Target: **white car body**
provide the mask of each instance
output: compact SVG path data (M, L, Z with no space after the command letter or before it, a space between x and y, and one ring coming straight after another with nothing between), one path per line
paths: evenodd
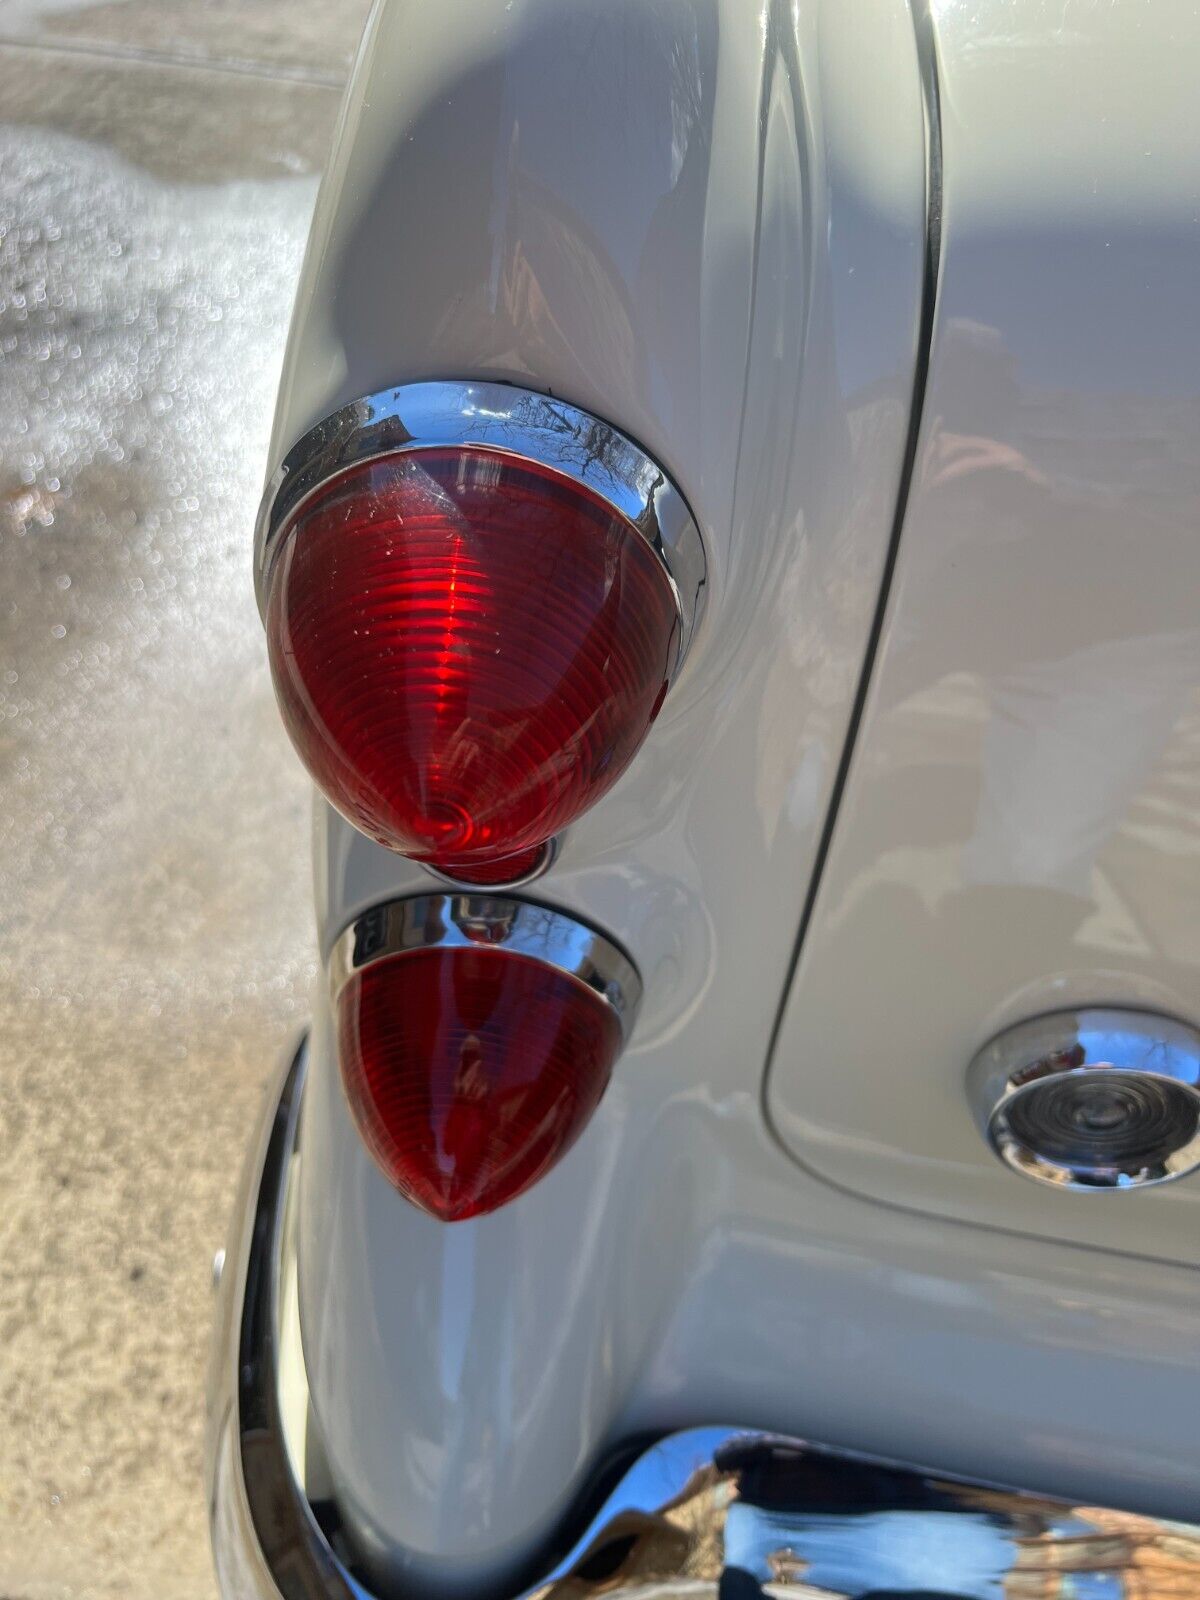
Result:
M566 400L623 429L671 472L701 526L710 569L706 611L677 688L619 786L570 829L558 861L528 894L605 929L632 955L646 987L642 1013L599 1112L566 1161L496 1215L447 1227L407 1205L372 1164L341 1093L327 992L317 988L297 1149L295 1244L313 1459L364 1570L378 1583L449 1593L503 1592L567 1515L600 1460L626 1440L719 1422L768 1429L891 1460L1169 1518L1193 1514L1200 1442L1190 1404L1197 1350L1200 1181L1128 1195L1055 1194L1006 1172L979 1136L965 1090L967 1063L998 1029L1051 1010L1114 1004L1200 1021L1200 311L1200 16L1193 5L1005 0L821 0L460 0L441 6L382 0L367 31L318 208L284 375L269 473L310 426L356 397L426 379L506 381ZM372 904L431 886L421 867L372 843L320 801L314 836L322 952Z

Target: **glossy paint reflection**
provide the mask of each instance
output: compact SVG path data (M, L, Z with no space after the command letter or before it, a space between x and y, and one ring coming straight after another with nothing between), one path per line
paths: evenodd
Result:
M1126 1004L1194 1018L1200 963L1200 665L1198 508L1200 504L1200 326L1195 315L1200 136L1185 60L1200 51L1200 20L1182 11L1153 18L1098 6L1073 10L1071 29L1036 5L938 6L945 182L940 297L919 463L879 660L817 906L767 1086L770 1113L787 1146L822 1175L877 1199L1081 1243L1196 1262L1198 1183L1181 1182L1129 1205L1045 1204L994 1165L968 1114L962 1076L977 1048L1001 1027L1062 1007Z
M764 1133L757 1090L876 600L904 447L922 286L926 183L920 79L908 6L864 0L750 6L669 1L634 6L464 1L462 28L443 39L433 13L386 8L317 225L279 417L275 458L340 399L436 372L473 372L551 391L625 427L679 482L708 540L714 588L688 667L622 783L573 828L537 894L618 935L648 984L643 1018L585 1135L545 1182L496 1215L446 1231L405 1207L374 1170L347 1115L319 1002L299 1204L301 1303L314 1398L349 1536L377 1580L474 1594L540 1547L611 1442L722 1416L1089 1499L1187 1515L1200 1462L1195 1426L1178 1399L1195 1367L1194 1275L1160 1263L1062 1247L1029 1208L1018 1236L874 1204L815 1178ZM839 1015L786 1049L799 1074L844 1073L860 1110L914 1075L916 1135L939 1103L961 1117L962 1172L994 1167L965 1106L967 1060L1008 1019L977 1016L971 908L937 901L959 858L941 819L971 827L987 699L977 679L1004 628L963 582L947 615L897 620L914 672L870 816L875 827L837 904L838 957L805 1009ZM1058 518L1117 515L1101 473L1112 451L1075 432L1056 446L1053 405L1014 413L985 348L992 411L942 413L948 461L932 445L919 464L945 507L924 571L935 582L943 537L950 581L965 544L999 537L963 494L999 476L1030 485L1011 452L1055 483L1022 558L1053 552ZM319 816L317 889L326 943L376 898L419 888L420 874ZM1060 890L986 888L987 915L1011 925L989 948L991 984L1009 963L1043 962ZM977 148L1009 149L999 104L1041 73L998 45L952 84L956 128L985 89L998 103ZM678 83L686 148L675 170L662 86ZM1059 144L990 192L1014 208ZM1130 1241L1119 1200L1092 1232L1098 1243ZM1064 652L1087 645L1075 588ZM1020 534L1021 499L1007 500L998 533ZM961 652L975 676L938 667L940 646ZM1026 273L1037 290L1054 263L1039 246ZM837 1156L870 1144L847 1118ZM1078 453L1097 484L1080 510ZM688 119L697 81L705 139ZM612 72L625 46L642 51L628 71ZM894 1156L895 1119L877 1142ZM992 238L975 227L981 265Z
M462 0L449 27L444 9L382 5L348 104L346 130L319 204L280 400L271 470L316 421L362 394L451 374L541 391L619 426L677 483L706 541L709 597L685 665L621 782L573 824L535 894L618 938L646 981L647 1003L595 1117L562 1165L505 1211L455 1227L453 1243L396 1197L369 1164L331 1073L329 1018L318 1009L301 1215L301 1296L315 1401L351 1534L382 1583L403 1572L452 1589L505 1569L559 1517L657 1351L734 1181L719 1146L730 1125L757 1122L756 1096L891 534L913 379L925 228L925 147L912 22L905 0L835 0L817 5L735 0ZM317 820L317 903L325 946L375 901L429 887L421 869L368 844L324 811Z
M1200 1528L1008 1490L830 1450L761 1429L702 1426L674 1432L621 1454L600 1480L594 1465L556 1532L506 1576L494 1569L464 1592L527 1600L665 1600L672 1596L723 1600L1078 1600L1176 1600L1200 1586ZM274 1600L281 1591L304 1600L371 1600L372 1589L346 1547L340 1507L329 1497L318 1435L304 1425L307 1381L294 1304L285 1291L294 1271L294 1211L289 1203L307 1058L303 1047L283 1078L281 1098L270 1097L229 1246L230 1270L223 1276L209 1398L209 1487L216 1562L226 1589L250 1600ZM407 1600L430 1593L418 1571L404 1565L385 1593ZM466 1352L447 1345L443 1350L448 1384ZM471 1262L459 1256L459 1282L470 1280Z
M329 1018L318 1004L300 1200L300 1290L312 1391L349 1537L376 1578L473 1594L541 1546L610 1442L722 1415L958 1471L1187 1515L1200 1462L1194 1422L1179 1402L1195 1367L1195 1277L1160 1261L1069 1248L1044 1237L1048 1205L1004 1212L1019 1234L872 1203L817 1179L765 1135L756 1094L880 585L912 395L926 219L921 86L908 6L865 0L805 4L464 2L452 37L429 11L383 7L320 213L277 425L275 460L323 413L369 389L452 370L548 389L625 428L677 478L711 546L713 593L688 669L620 786L574 828L538 893L619 935L653 997L597 1115L564 1164L509 1209L449 1232L404 1208L361 1150L333 1070ZM1054 681L1079 747L1120 668L1090 678L1090 651L1132 636L1077 579L1089 551L1137 585L1116 527L1125 512L1148 549L1157 515L1178 516L1194 452L1170 433L1177 395L1100 395L1076 405L1129 298L1088 301L1046 240L1071 247L1080 209L1130 177L1135 121L1070 142L1067 110L1098 91L1060 51L1058 18L1032 52L1003 33L1047 14L1037 3L972 8L989 48L948 36L946 335L907 538L930 547L902 568L880 681L901 660L889 742L865 744L861 850L817 910L834 960L801 970L805 1030L782 1041L798 1100L840 1080L854 1095L825 1126L836 1165L859 1158L887 1201L911 1197L937 1105L959 1119L950 1178L972 1194L1005 1184L971 1123L962 1081L972 1051L1007 1020L1047 1009L1046 974L1069 988L1077 954L1058 939L1064 923L1106 943L1141 933L1128 907L1106 892L1079 924L1061 770L1112 786L1112 752L1081 749L1053 775L1053 886L1034 888L1003 827L988 824L969 884L960 860L978 808L986 726L1008 722L1028 752L1056 725L1046 677L1001 694L1006 638ZM416 889L421 879L321 816L316 877L326 941L377 897ZM1144 15L1090 9L1094 24L1127 28L1110 57L1145 83ZM1122 1222L1120 1200L1087 1228L1092 1243L1145 1251L1144 1214ZM1022 335L993 258L1021 280L1040 325ZM1117 452L1145 406L1156 472ZM1177 104L1176 122L1140 148L1172 150L1191 120ZM1006 786L1004 752L992 756L986 787L1003 808ZM881 1133L854 1120L878 1104L888 1112ZM1155 812L1138 822L1166 863ZM977 188L999 225L964 210ZM1024 819L1036 814L1037 779L1024 777ZM1151 722L1144 694L1124 717ZM1019 546L1024 582L1003 565Z

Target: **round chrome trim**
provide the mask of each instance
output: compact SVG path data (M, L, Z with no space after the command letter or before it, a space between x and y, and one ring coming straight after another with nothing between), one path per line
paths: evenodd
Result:
M1126 1009L1100 1008L1054 1013L1016 1025L997 1036L976 1055L968 1071L968 1092L978 1123L996 1154L1016 1173L1059 1189L1081 1192L1141 1189L1172 1181L1200 1167L1200 1033L1190 1025L1152 1013ZM1196 1129L1171 1149L1124 1156L1116 1160L1068 1158L1039 1148L1022 1135L1020 1110L1050 1084L1102 1075L1112 1088L1156 1084L1169 1089L1170 1097L1197 1117Z
M256 525L255 582L260 613L265 615L270 568L282 534L315 491L346 468L397 453L447 445L487 447L556 470L594 492L634 526L658 557L674 592L680 623L679 649L669 678L676 677L701 617L707 568L702 537L685 499L663 470L625 434L576 407L542 394L495 382L441 382L407 384L353 401L314 426L293 446L267 486Z
M436 948L499 948L543 962L580 981L609 1004L617 1014L624 1040L628 1040L642 996L642 982L631 960L607 937L559 910L500 894L463 892L422 894L384 902L365 912L342 933L334 945L330 960L331 995L335 1002L348 979L380 960L417 950Z
M507 880L481 885L465 877L456 877L425 862L418 863L435 880L454 889L487 894L502 893L526 887L546 874L558 856L561 836L554 836L539 847L533 866L524 874Z

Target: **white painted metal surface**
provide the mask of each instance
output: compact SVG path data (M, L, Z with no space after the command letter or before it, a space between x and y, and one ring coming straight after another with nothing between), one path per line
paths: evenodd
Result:
M1046 1011L1096 1004L1134 1004L1200 1021L1200 472L1200 128L1195 97L1200 17L1193 5L1072 7L1067 27L1055 7L947 7L940 12L945 190L940 298L923 434L882 647L826 871L770 1074L769 1107L782 1137L817 1173L884 1202L1091 1245L1200 1263L1200 1181L1196 1177L1110 1205L1094 1196L1042 1195L996 1163L981 1140L962 1090L965 1062L998 1029Z
M737 1L665 0L629 5L471 0L451 27L431 8L386 4L377 15L317 220L283 392L275 454L331 408L381 385L434 376L498 376L547 390L615 420L666 466L688 497L707 542L713 590L690 658L650 739L617 789L573 830L538 894L598 922L634 955L647 989L636 1035L598 1119L555 1182L489 1222L444 1232L412 1211L377 1178L349 1127L319 1027L304 1162L301 1259L305 1341L331 1462L358 1534L383 1562L395 1542L423 1565L486 1571L546 1528L613 1427L686 1282L685 1264L700 1246L697 1174L638 1219L614 1197L663 1178L654 1126L673 1099L753 1108L848 715L892 525L909 413L922 278L925 167L921 94L911 21L901 0L858 0L760 18ZM320 812L316 885L325 940L383 892L427 887L427 876ZM623 1289L611 1278L633 1228L651 1252Z
M634 1431L734 1418L982 1476L1181 1515L1190 1508L1200 1449L1180 1388L1193 1380L1194 1275L1151 1257L1186 1252L1133 1220L1064 1222L990 1163L970 1123L961 1079L974 1046L1065 968L1039 871L1068 896L1097 830L1136 791L1091 689L1072 713L1095 797L1081 830L1023 773L1020 705L1037 702L1040 680L1023 666L993 750L952 642L978 640L974 662L1012 659L1045 634L1026 613L1030 596L1068 635L1041 670L1113 646L1096 679L1127 700L1120 724L1149 749L1157 689L1179 684L1187 640L1152 642L1157 623L1121 628L1119 599L1081 587L1086 557L1149 601L1144 552L1162 538L1172 591L1188 569L1177 522L1194 466L1175 457L1189 402L1167 397L1165 322L1139 384L1162 472L1122 461L1133 414L1120 408L1136 333L1113 333L1132 259L1091 284L1092 254L1034 273L1034 222L1086 214L1091 176L1111 184L1112 248L1142 127L1079 68L1081 118L1122 124L1055 147L1034 4L936 8L949 95L947 153L949 195L945 294L925 454L880 683L889 684L905 609L925 567L931 600L913 611L913 654L936 691L917 736L945 740L928 773L900 718L889 742L873 699L834 851L771 1080L771 1109L794 1150L887 1206L822 1181L776 1144L762 1111L762 1077L875 606L898 493L917 351L925 229L925 143L914 23L902 0L823 0L749 8L742 0L463 0L454 10L384 3L367 38L304 277L270 466L314 420L359 394L422 377L501 377L548 390L614 421L662 461L687 494L707 540L714 590L690 659L648 743L614 793L576 826L537 895L599 922L632 952L647 987L639 1026L592 1128L544 1184L495 1216L445 1229L401 1202L375 1170L350 1125L319 993L300 1164L300 1301L306 1359L334 1486L355 1538L378 1574L399 1566L451 1591L503 1576L552 1525L600 1451ZM1008 950L986 918L939 921L923 908L961 841L963 800L951 777L1020 798L1048 841L1017 882L1013 927L1032 986L1008 982ZM315 882L325 947L370 902L430 880L318 809ZM1052 459L984 468L971 452L1027 446L987 424L998 387L1027 385L970 309L990 282L1002 324L1060 378L1046 409L1021 412ZM869 1124L901 1038L917 1100L914 1157ZM1081 62L1117 48L1142 67L1167 49L1145 18L1106 43L1100 7L1074 13ZM1119 993L1054 989L1052 1002L1182 995L1109 944ZM1005 94L1044 117L1029 138L1002 136ZM959 559L1011 533L1013 570ZM845 939L857 884L872 890L876 917ZM1143 863L1166 859L1150 820L1128 849ZM1095 304L1091 367L1065 359ZM979 504L937 512L936 475ZM1180 304L1167 257L1156 315ZM899 877L909 920L871 874ZM976 1145L935 1143L958 1118ZM937 1033L937 1069L920 1053L922 1024ZM1003 922L1006 889L991 884L982 899ZM1075 1237L1133 1252L1125 1256L1056 1243ZM1113 158L1100 174L1085 160L1096 141Z

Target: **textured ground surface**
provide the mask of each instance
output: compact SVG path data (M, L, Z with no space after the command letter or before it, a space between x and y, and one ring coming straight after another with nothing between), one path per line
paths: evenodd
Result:
M365 0L122 0L2 0L0 24L0 1597L211 1597L200 1454L211 1257L223 1234L236 1168L268 1074L305 1014L313 967L308 880L307 788L276 725L249 576L250 535L278 370L307 218Z

